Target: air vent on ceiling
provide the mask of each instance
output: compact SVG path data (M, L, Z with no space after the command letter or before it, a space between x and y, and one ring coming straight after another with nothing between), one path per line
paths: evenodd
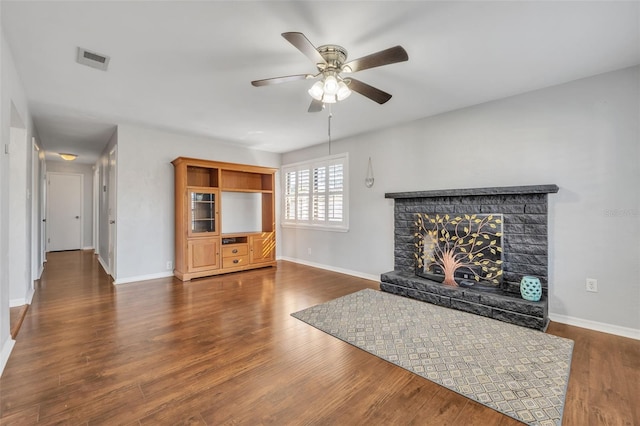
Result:
M79 47L77 49L77 62L81 64L86 65L90 67L106 71L110 59L108 56L99 54Z

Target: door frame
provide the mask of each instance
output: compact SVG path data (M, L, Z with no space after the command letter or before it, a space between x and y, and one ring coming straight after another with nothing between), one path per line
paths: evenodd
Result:
M109 229L108 235L109 247L108 259L109 273L115 282L117 278L116 274L117 248L117 193L116 189L117 185L117 145L109 152L108 165L108 195L107 199L108 207L108 217L107 217Z
M100 167L94 166L93 169L93 190L92 194L93 210L93 214L92 241L94 249L94 254L100 256L99 236L100 234L99 230L100 218L100 205L99 201L100 193Z
M40 232L42 231L41 221L44 217L41 217L42 209L41 186L43 182L41 180L41 172L40 149L36 141L35 137L32 137L32 175L31 200L32 218L31 237L32 241L31 252L32 262L31 267L32 283L40 278L43 270L43 255L44 251L42 245L43 240Z

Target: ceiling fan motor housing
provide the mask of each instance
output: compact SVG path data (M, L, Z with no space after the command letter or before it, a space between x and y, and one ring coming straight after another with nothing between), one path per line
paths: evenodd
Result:
M342 66L345 62L348 54L346 49L341 46L337 45L323 45L316 48L320 54L325 60L328 64L317 64L318 69L322 72L327 71L335 71L340 72Z

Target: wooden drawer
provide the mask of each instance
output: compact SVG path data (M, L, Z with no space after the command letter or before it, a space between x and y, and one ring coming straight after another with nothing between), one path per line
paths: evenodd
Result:
M248 244L233 244L231 245L222 245L222 254L223 258L232 257L236 257L243 256L248 254Z
M245 266L249 264L249 256L248 254L239 256L238 255L231 257L223 257L223 268L233 268Z

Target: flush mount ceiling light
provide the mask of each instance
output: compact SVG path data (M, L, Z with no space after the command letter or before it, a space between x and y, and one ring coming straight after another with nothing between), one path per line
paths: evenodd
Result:
M408 53L400 46L396 46L347 62L347 50L339 45L324 45L316 48L301 32L286 32L281 35L315 64L318 70L318 74L299 74L251 81L252 85L257 87L282 83L299 80L321 78L307 91L313 99L309 107L308 112L317 112L322 110L325 104L331 104L346 99L354 91L380 104L386 103L392 96L388 93L355 79L342 77L341 75L408 60Z
M63 159L67 161L71 161L75 160L78 156L76 154L66 153L59 153L59 156Z

